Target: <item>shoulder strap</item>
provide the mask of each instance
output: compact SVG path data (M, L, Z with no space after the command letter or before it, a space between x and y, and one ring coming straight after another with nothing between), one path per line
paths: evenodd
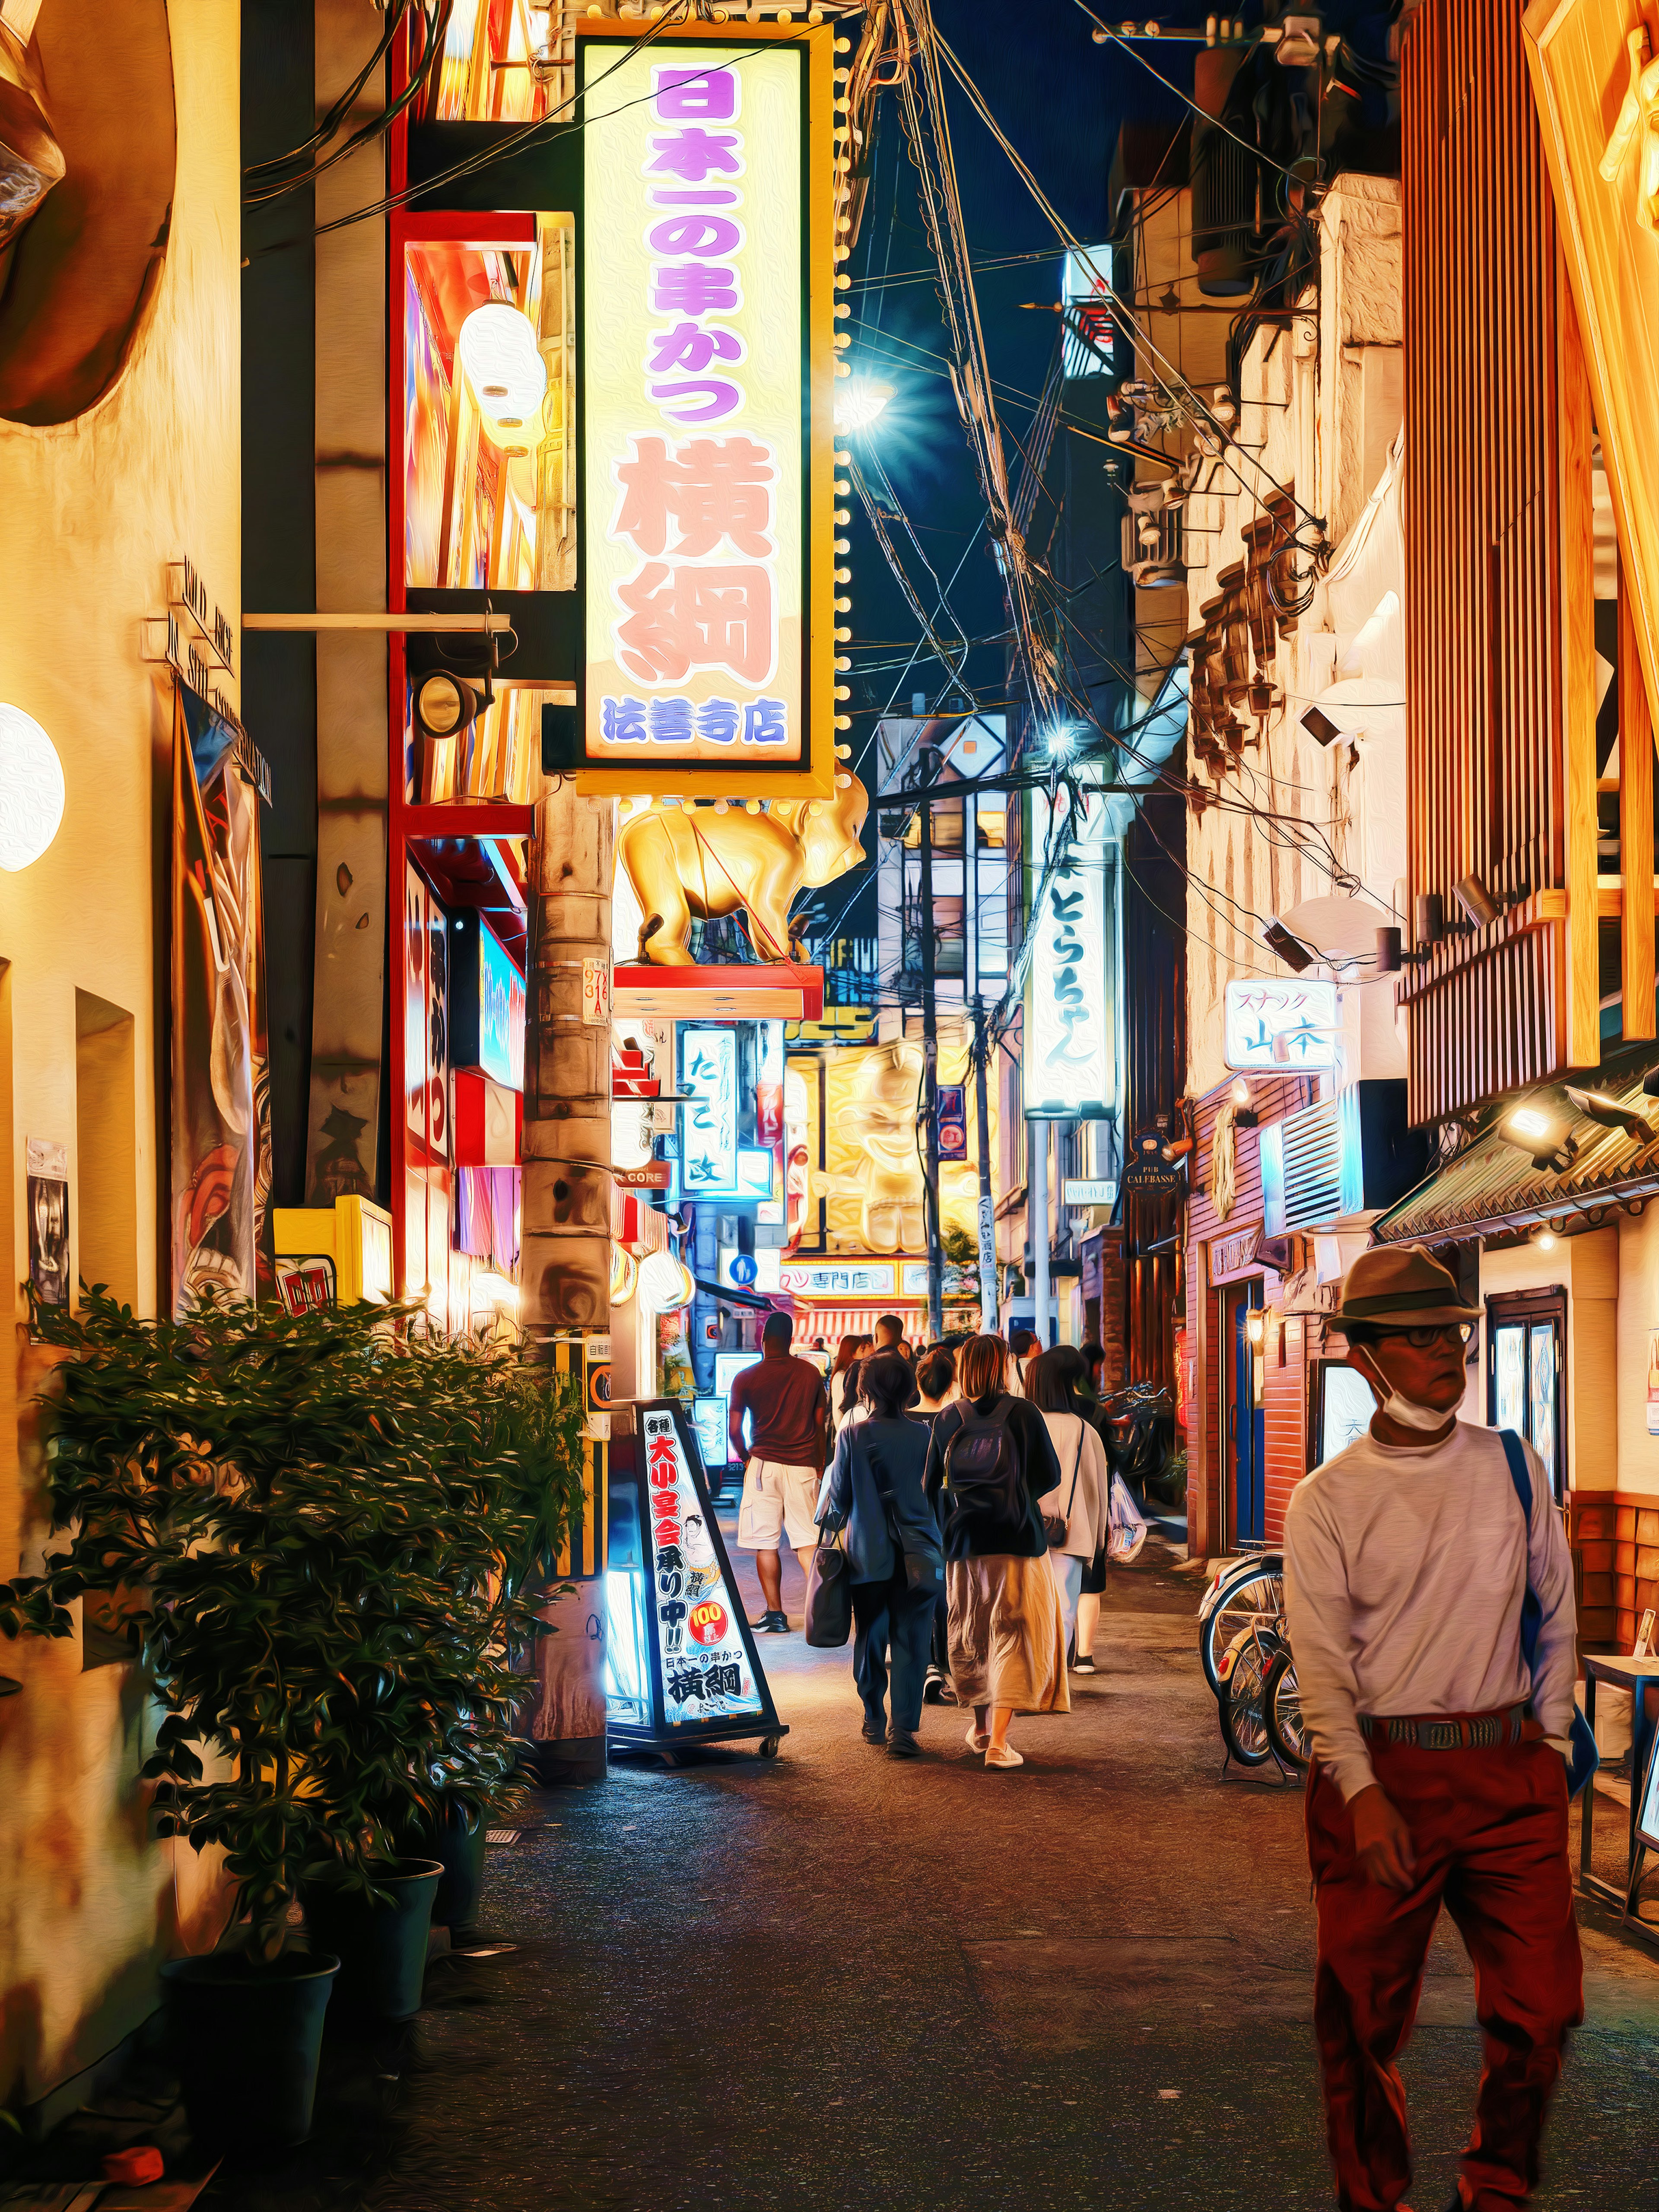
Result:
M1531 1479L1521 1439L1516 1432L1506 1428L1498 1431L1507 1462L1511 1482L1523 1513L1528 1573L1522 1607L1520 1634L1522 1654L1530 1672L1534 1666L1538 1634L1541 1620L1541 1607L1530 1582L1530 1547L1533 1497Z
M1080 1461L1085 1443L1084 1425L1081 1417L1078 1417L1079 1421L1077 1452L1074 1461L1073 1473L1066 1510L1066 1518L1069 1523L1075 1498L1075 1493L1080 1470Z

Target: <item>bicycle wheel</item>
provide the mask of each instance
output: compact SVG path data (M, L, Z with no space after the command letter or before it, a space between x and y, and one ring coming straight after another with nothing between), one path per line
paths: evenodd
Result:
M1304 1723L1292 1653L1287 1646L1279 1650L1270 1665L1264 1682L1264 1710L1267 1731L1273 1748L1284 1764L1305 1771L1311 1763L1311 1741Z
M1200 1623L1200 1656L1206 1679L1213 1693L1220 1697L1220 1660L1243 1631L1255 1626L1267 1627L1283 1613L1282 1554L1268 1553L1241 1564L1225 1582L1209 1615Z
M1231 1755L1238 1764L1249 1767L1261 1766L1270 1757L1271 1747L1267 1728L1266 1680L1271 1666L1285 1648L1274 1632L1254 1625L1242 1630L1223 1656L1219 1715L1223 1735Z

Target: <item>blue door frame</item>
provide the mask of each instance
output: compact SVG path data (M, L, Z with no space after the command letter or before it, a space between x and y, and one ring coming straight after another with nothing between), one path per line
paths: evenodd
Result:
M1228 1425L1233 1486L1233 1546L1262 1543L1265 1527L1265 1425L1263 1410L1253 1405L1255 1352L1247 1334L1247 1315L1261 1307L1263 1283L1258 1276L1242 1286L1233 1307L1233 1351L1232 1382Z

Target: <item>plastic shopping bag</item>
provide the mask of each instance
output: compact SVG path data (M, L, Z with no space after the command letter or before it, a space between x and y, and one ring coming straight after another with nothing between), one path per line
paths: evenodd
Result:
M1121 1565L1133 1561L1138 1555L1146 1538L1148 1526L1121 1475L1115 1473L1111 1480L1109 1510L1109 1527L1107 1547L1109 1559Z

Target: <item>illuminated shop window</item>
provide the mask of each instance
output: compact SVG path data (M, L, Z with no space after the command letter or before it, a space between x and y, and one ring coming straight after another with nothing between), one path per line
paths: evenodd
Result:
M479 246L436 240L410 241L405 247L404 321L405 398L404 520L405 584L410 587L568 590L575 584L575 456L570 429L574 411L574 225L568 216L538 216L535 242L520 247Z
M548 50L550 9L522 0L455 0L446 36L436 102L430 118L439 121L524 121L541 118L558 104L557 76L549 82L545 70L532 69L532 58Z

